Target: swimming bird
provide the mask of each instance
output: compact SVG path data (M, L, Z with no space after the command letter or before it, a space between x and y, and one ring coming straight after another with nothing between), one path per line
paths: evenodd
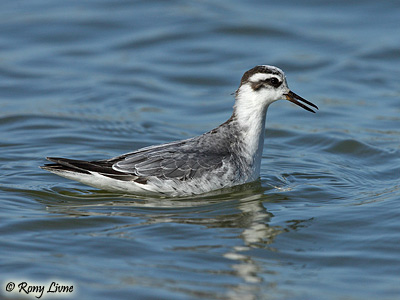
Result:
M228 120L216 128L199 136L179 141L147 147L109 159L88 161L51 157L46 158L53 163L41 166L41 168L66 178L74 180L104 190L137 194L157 194L167 196L184 196L198 194L255 181L259 178L262 153L264 144L265 124L267 110L270 104L281 99L286 99L311 112L315 112L311 107L318 109L316 105L294 93L289 88L283 71L277 67L266 65L258 65L244 73L241 79L239 88L235 91L235 102L232 115Z

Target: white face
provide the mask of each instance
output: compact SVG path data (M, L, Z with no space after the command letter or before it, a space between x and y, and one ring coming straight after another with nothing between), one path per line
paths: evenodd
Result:
M235 106L242 109L262 109L265 111L269 104L281 99L286 99L311 112L315 112L309 107L304 104L306 104L317 109L318 107L305 99L290 91L287 84L285 76L282 70L273 66L261 65L255 67L244 73L244 74L241 80L241 84L236 93L236 102Z
M270 104L281 99L286 99L286 94L290 92L289 88L288 88L284 74L281 70L275 67L267 66L260 66L255 68L254 68L245 73L242 79L241 84L236 94L237 96L237 105L241 106L250 107L261 109L265 108Z
M246 84L250 86L251 90L250 92L254 93L258 97L264 98L266 101L271 102L281 99L285 99L285 95L290 91L287 85L287 83L283 73L276 74L262 73L256 73L250 77Z

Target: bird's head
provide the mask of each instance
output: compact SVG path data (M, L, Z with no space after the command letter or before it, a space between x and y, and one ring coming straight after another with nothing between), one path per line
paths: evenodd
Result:
M240 86L236 92L236 106L243 106L250 109L265 108L270 104L281 99L285 99L294 103L311 112L315 113L315 111L308 106L318 109L316 105L299 96L290 90L287 84L285 76L283 71L277 67L266 65L259 65L245 72L241 80Z

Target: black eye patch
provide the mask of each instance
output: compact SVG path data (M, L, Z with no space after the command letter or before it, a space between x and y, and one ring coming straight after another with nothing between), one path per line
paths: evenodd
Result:
M263 81L259 82L255 82L251 83L251 86L254 91L256 91L260 89L264 86L265 82Z
M256 91L260 89L266 85L266 84L271 86L275 88L279 87L282 83L279 79L275 77L272 77L265 80L260 81L251 83L252 88L255 92Z

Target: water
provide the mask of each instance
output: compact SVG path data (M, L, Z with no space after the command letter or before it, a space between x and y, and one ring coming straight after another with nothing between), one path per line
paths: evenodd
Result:
M398 299L400 294L400 150L399 21L400 5L398 1L274 1L130 1L43 1L2 1L0 12L0 133L1 161L0 242L1 294L4 300L23 297L23 292L6 293L6 284L11 281L50 286L52 280L61 285L72 285L74 290L66 299ZM286 101L274 103L269 109L260 181L218 194L178 199L146 198L100 191L56 176L38 168L47 156L93 159L107 158L145 146L191 137L211 129L229 118L233 101L231 94L237 88L241 75L256 64L275 64L285 71L292 90L321 107L315 116ZM58 294L44 293L42 299L53 299ZM37 299L32 293L23 299Z

